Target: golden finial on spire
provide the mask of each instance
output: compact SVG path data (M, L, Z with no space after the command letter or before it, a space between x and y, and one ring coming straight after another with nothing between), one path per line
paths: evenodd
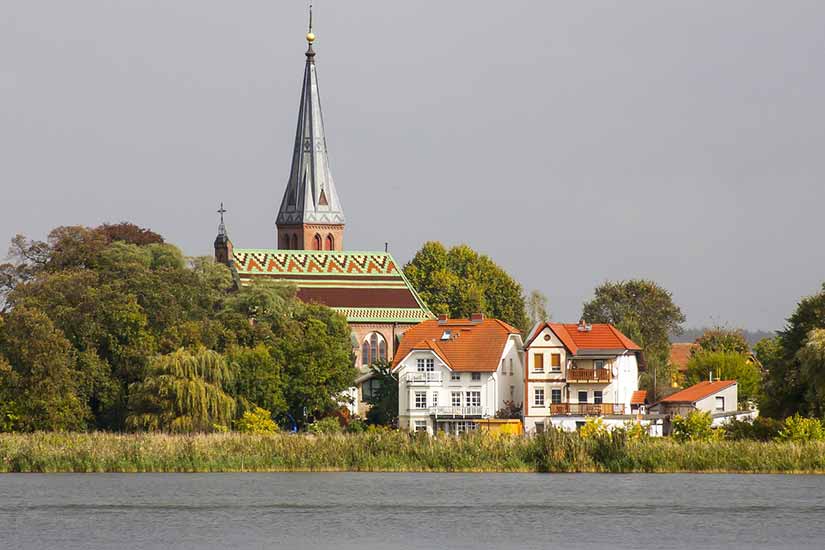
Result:
M311 0L309 6L309 22L308 31L306 35L306 39L309 44L312 44L316 38L313 32L313 18L312 9L313 5Z

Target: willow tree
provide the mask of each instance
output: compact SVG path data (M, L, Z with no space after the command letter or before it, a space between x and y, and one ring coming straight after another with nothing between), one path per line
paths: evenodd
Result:
M181 432L206 432L227 427L233 418L236 407L235 400L223 390L231 381L231 371L221 355L211 350L200 350L193 352L181 349L170 354L160 356L152 361L145 379L130 386L128 428L139 430Z

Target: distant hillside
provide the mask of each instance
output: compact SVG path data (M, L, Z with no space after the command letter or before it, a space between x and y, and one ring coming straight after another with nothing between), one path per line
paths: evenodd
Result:
M703 327L701 328L694 328L686 329L681 335L671 335L670 339L672 343L683 342L693 342L703 334L709 327ZM743 334L751 347L757 342L765 338L769 338L775 336L775 332L763 331L754 331L742 330Z

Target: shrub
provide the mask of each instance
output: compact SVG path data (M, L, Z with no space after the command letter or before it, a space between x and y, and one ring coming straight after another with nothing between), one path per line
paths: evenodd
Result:
M724 434L726 439L737 441L744 440L770 441L778 437L780 431L785 427L782 421L765 417L758 417L754 420L740 420L732 419L724 426Z
M584 425L579 429L579 435L584 439L590 439L602 436L607 434L607 428L604 423L602 418L598 417L594 418L587 418Z
M778 433L778 439L782 441L803 442L825 440L825 426L819 419L811 418L806 418L797 414L785 420L785 427Z
M692 411L685 417L678 415L673 419L673 436L676 440L681 442L690 441L707 441L713 438L714 434L711 427L712 423L712 418L709 413L700 411Z
M648 429L643 426L640 422L626 422L624 430L628 440L644 440L650 437Z
M339 434L343 432L343 429L337 417L331 416L317 421L308 427L308 432L315 434Z
M242 418L238 420L236 426L238 431L246 433L263 434L268 434L277 433L278 429L276 423L272 420L270 411L257 406L252 410L244 412Z
M362 433L366 431L367 427L366 423L362 420L357 418L351 420L348 424L346 429L347 433Z

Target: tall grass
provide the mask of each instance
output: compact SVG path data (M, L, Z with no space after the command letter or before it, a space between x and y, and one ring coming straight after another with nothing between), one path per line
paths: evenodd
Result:
M0 472L237 472L311 471L532 472L778 472L825 473L825 442L790 443L743 441L698 442L680 443L668 439L630 440L621 435L584 439L573 433L551 432L534 437L492 437L479 434L459 438L445 437L432 438L387 431L345 435L259 435L234 433L199 435L76 433L0 434Z

